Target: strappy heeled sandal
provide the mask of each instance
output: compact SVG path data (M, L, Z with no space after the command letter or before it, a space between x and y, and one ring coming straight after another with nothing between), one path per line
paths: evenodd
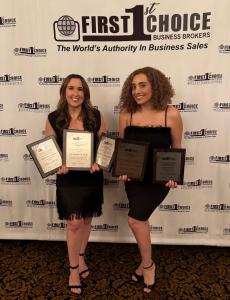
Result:
M143 281L144 278L143 275L139 275L135 272L137 271L133 272L131 275L131 278L133 282L138 282Z
M79 295L83 294L82 293L82 285L70 285L69 283L69 289L70 289L72 293ZM78 265L76 266L71 267L73 266L69 266L69 268L73 270L74 269L76 269L80 266ZM77 292L72 291L72 289L80 289L80 292L79 293Z
M155 281L155 269L156 267L154 262L152 261L151 265L147 267L143 267L144 274L143 272L144 278L144 292L149 293L151 292L153 285L154 287ZM152 282L148 283L145 282L145 276L146 272L151 272L153 273Z
M80 272L79 275L80 277L84 279L88 277L89 276L89 272L90 272L89 268L86 268L86 269ZM80 256L84 256L86 254L84 253L80 253ZM86 277L82 276L82 275L86 273L88 272L88 275L84 276Z

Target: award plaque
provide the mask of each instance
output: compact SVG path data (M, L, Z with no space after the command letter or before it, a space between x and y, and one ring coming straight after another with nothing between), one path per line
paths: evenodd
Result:
M170 148L168 149L153 149L153 182L158 183L166 183L170 180L172 180L176 182L181 185L183 184L184 172L185 161L185 157L186 149L176 149Z
M62 167L62 154L54 136L50 136L27 145L26 146L32 157L42 177L43 178L44 178L56 172L61 165Z
M115 149L115 138L110 137L105 134L102 134L101 138L98 145L96 154L96 158L95 162L99 165L101 169L103 169L107 171L110 171L111 169L114 157Z
M122 139L118 138L115 145L115 161L113 169L113 176L127 175L131 179L141 181L143 181L145 172L146 161L148 152L148 143L141 142Z
M93 162L93 133L86 131L70 129L65 129L63 132L63 164L71 170L90 170Z

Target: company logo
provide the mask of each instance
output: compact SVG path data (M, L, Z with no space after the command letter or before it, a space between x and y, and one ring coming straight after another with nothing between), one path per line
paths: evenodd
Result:
M226 228L224 228L223 231L223 235L230 235L230 227Z
M22 185L26 185L31 184L31 178L29 177L25 177L15 176L13 177L0 177L0 183L3 184L9 184Z
M129 209L129 203L119 202L115 203L113 205L114 210L125 210Z
M219 53L230 53L230 45L225 45L221 44L218 49L219 49Z
M3 105L4 104L0 103L0 111L3 111Z
M0 153L0 161L7 162L5 161L9 161L9 157L8 154L4 153Z
M61 75L52 75L54 76L39 77L38 80L38 84L41 85L61 85L63 82L65 78L60 76Z
M224 156L210 156L209 158L209 162L212 163L221 163L226 164L230 163L230 155L226 155Z
M47 49L43 48L37 48L33 46L29 47L20 47L14 48L14 50L13 51L16 56L21 56L38 57L43 57L47 56Z
M18 136L26 136L27 134L27 130L25 129L18 129L14 128L11 128L7 129L0 129L0 136L5 136L10 137L15 136L13 137Z
M191 38L193 33L193 38L199 38L199 34L196 33L202 30L202 37L208 37L209 35L207 31L210 30L211 12L206 12L200 13L196 12L180 14L156 14L160 3L155 2L144 8L144 5L138 5L125 9L121 15L103 16L104 15L96 16L82 16L76 20L71 16L63 15L53 23L54 37L55 41L72 42L81 40L84 42L132 41L149 41L153 39L157 39L158 36L151 34L157 34L166 35L170 40L170 35L176 35L176 38ZM188 31L192 33L187 34ZM183 33L183 36L179 32Z
M204 211L209 212L230 212L230 205L226 204L206 204L204 210Z
M54 222L52 223L48 223L47 225L47 229L50 230L65 230L67 226L68 225L64 222Z
M12 207L12 201L10 200L5 200L0 198L0 208L1 206L4 207L2 206Z
M107 131L108 135L112 137L113 138L118 138L119 136L119 131L108 131L108 133Z
M217 135L217 130L209 129L201 129L197 131L186 131L184 134L184 138L187 139L204 138L209 138L216 137Z
M104 185L118 185L119 183L119 179L117 178L104 178Z
M192 227L178 228L178 234L194 234L198 233L196 234L204 233L204 234L208 233L208 227L204 226L194 226Z
M113 110L114 114L119 114L120 113L120 109L118 105L114 106Z
M163 233L163 227L162 226L158 226L150 225L150 232L153 233Z
M102 75L104 76L94 77L89 77L88 76L87 81L90 86L96 87L99 87L104 86L104 87L108 86L109 87L114 86L112 87L119 86L120 86L120 78L118 77L114 77L107 75Z
M16 19L14 16L13 18L11 17L6 18L2 16L0 18L0 28L5 27L12 27L16 26Z
M197 112L198 110L198 104L188 104L184 102L180 102L182 103L172 105L179 110L181 112Z
M56 179L46 179L45 182L46 185L56 185Z
M79 22L75 21L72 17L67 15L62 15L58 20L53 23L54 33L54 37L56 41L76 41L80 40L80 27Z
M213 181L212 180L208 180L198 179L194 181L188 181L183 183L183 186L180 187L183 189L189 189L196 188L194 189L203 188L212 188L213 184Z
M165 211L180 212L190 212L190 207L191 206L187 205L172 204L168 205L160 205L159 208L160 211Z
M191 157L187 156L185 158L185 164L188 165L194 165L195 158L193 157L195 156L189 156Z
M19 103L18 106L19 111L23 111L24 113L24 111L35 112L49 112L50 110L50 104L42 104L38 102L28 103L29 102L25 103Z
M23 156L23 160L26 161L32 161L33 159L31 155L32 154L25 153Z
M5 222L5 227L8 228L22 228L26 229L33 228L33 222L29 221L25 221L19 220L21 221L9 221Z
M213 110L216 111L228 111L229 113L230 109L230 102L215 102L214 105Z
M22 84L22 76L20 75L15 75L7 74L3 74L5 75L0 75L0 85L17 85Z
M28 200L26 201L26 205L27 207L48 208L46 207L50 208L54 208L56 205L57 204L53 201L41 200Z
M223 75L221 74L214 74L210 72L208 72L203 74L197 75L190 75L188 78L188 84L195 85L204 84L217 83L221 83Z
M92 231L105 231L114 232L118 232L118 225L104 224L98 224L96 225L92 225L91 227Z

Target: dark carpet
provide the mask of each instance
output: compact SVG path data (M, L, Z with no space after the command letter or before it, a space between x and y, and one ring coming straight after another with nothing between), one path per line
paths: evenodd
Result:
M209 300L230 299L230 264L229 247L183 246L165 246L159 245L153 246L154 258L157 266L155 286L150 294L143 293L143 283L134 284L130 279L130 275L135 269L140 261L137 252L137 246L133 244L93 243L88 244L86 259L90 269L90 276L84 282L83 296L74 296L67 287L69 274L66 243L53 241L28 241L0 240L0 300L34 300L53 299L51 300L80 299L115 300L124 299L139 300L143 299L160 300L185 300L189 299L196 300Z

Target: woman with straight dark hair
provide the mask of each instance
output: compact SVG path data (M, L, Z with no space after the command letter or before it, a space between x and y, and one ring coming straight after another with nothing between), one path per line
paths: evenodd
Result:
M98 217L102 214L103 192L103 174L97 164L93 164L90 171L69 171L66 166L62 166L57 172L56 189L56 194L58 214L60 219L67 220L67 244L70 268L69 282L69 286L72 292L76 294L81 294L82 288L80 278L85 278L90 274L84 258L85 251L88 241L91 229L92 217ZM77 74L70 74L65 78L60 89L60 99L57 106L57 109L49 114L46 124L46 136L55 135L58 144L62 150L63 138L63 129L69 129L84 130L92 132L94 136L94 154L95 154L97 143L102 133L106 131L105 122L100 112L91 105L90 98L90 93L89 88L84 78Z

